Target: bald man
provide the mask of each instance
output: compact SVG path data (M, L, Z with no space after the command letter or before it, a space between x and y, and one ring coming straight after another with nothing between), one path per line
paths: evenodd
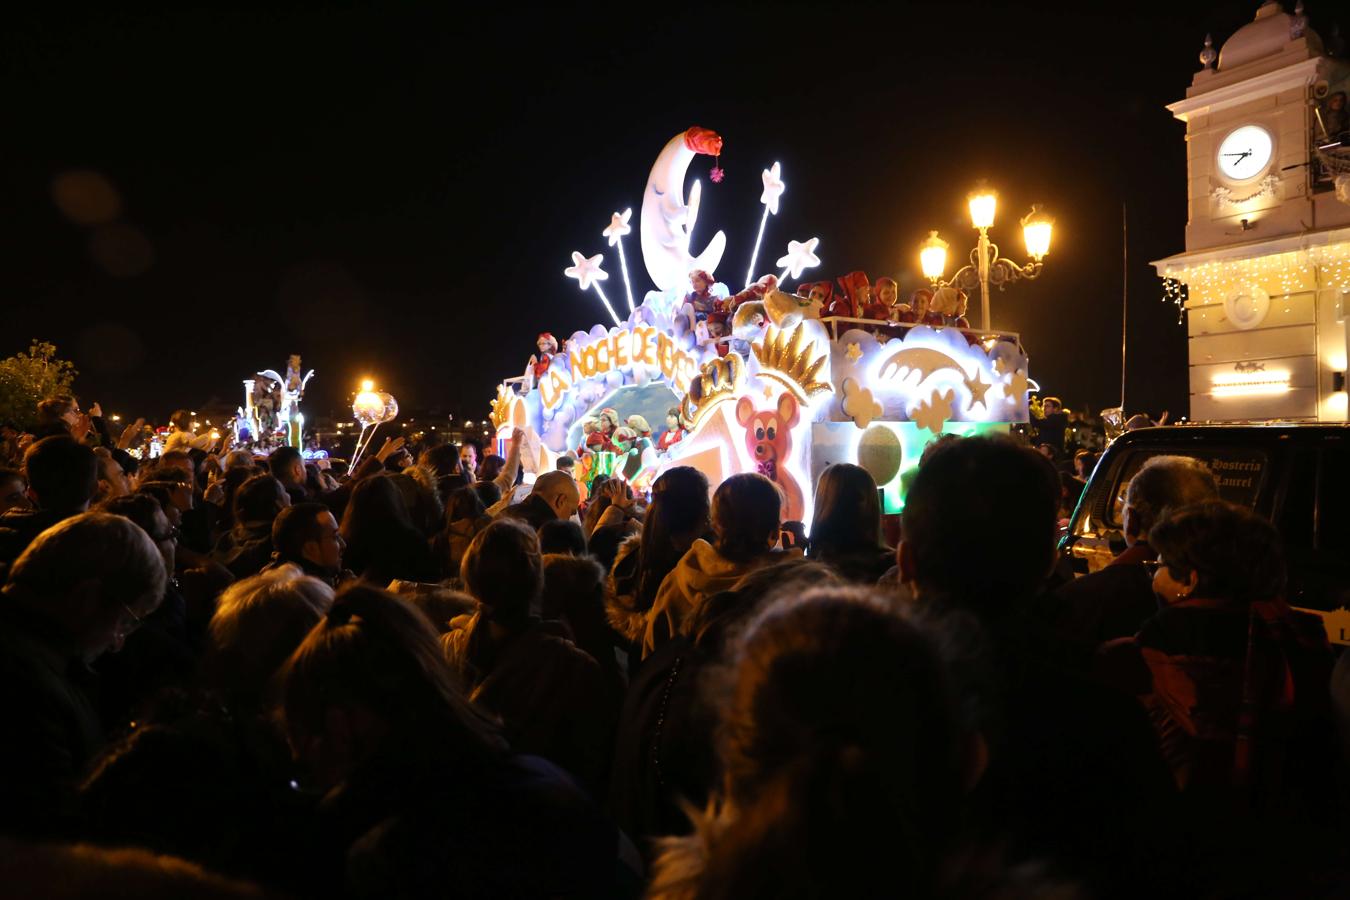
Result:
M529 496L521 502L506 508L500 516L521 519L537 530L549 521L570 519L576 514L580 504L580 494L578 486L569 473L560 471L550 471L538 477Z

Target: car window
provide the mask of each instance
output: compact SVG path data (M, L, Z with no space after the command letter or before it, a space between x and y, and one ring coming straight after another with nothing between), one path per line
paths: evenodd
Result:
M1324 552L1350 552L1350 493L1350 448L1337 447L1324 449L1318 487L1317 527L1317 549Z
M1209 466L1215 475L1221 499L1250 508L1254 508L1267 471L1268 454L1258 449L1228 448L1208 448L1192 451L1159 448L1155 450L1136 450L1127 458L1113 487L1113 500L1108 524L1120 528L1125 493L1129 482L1149 458L1159 455L1182 455L1197 459Z

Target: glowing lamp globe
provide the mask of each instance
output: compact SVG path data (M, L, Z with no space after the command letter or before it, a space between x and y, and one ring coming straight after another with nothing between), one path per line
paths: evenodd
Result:
M1029 214L1021 220L1027 252L1032 259L1039 262L1049 252L1054 221L1053 217L1044 212L1040 204L1035 204Z
M933 281L940 279L944 273L947 253L948 243L939 237L937 231L930 231L928 238L920 244L920 258L921 268L924 276Z
M373 383L369 380L363 380L362 389L355 397L352 406L353 417L364 426L375 424L385 421L384 416L385 403L381 393L373 391Z
M972 226L978 229L987 229L993 226L995 217L997 202L997 195L991 190L980 190L971 194L968 199L969 210Z

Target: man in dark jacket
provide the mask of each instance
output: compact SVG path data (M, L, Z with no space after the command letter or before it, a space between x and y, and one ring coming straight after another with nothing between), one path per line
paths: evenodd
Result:
M0 565L12 564L39 533L62 520L87 510L98 489L98 463L94 452L68 436L51 436L38 441L29 447L25 455L24 468L29 484L29 495L36 508L32 510L10 510L0 517Z
M1002 438L971 437L949 442L923 461L907 494L898 559L901 579L919 602L947 620L962 691L977 702L988 765L972 796L973 812L988 833L1008 842L1009 862L1051 859L1098 896L1155 896L1180 841L1171 831L1175 790L1145 713L1132 697L1103 688L1054 664L1062 652L1045 626L1030 617L1028 602L1048 576L1054 560L1059 490L1057 475L1041 455ZM980 564L971 565L970 536L978 536Z
M269 569L288 564L297 565L305 574L320 579L332 588L353 576L342 569L342 555L346 546L333 513L324 504L313 502L302 502L282 510L275 518L272 529L273 557Z
M547 522L557 519L569 519L576 514L580 504L580 493L575 481L568 473L556 470L539 476L526 499L505 509L500 516L518 519L526 522L536 531Z
M0 730L0 832L38 836L59 830L69 812L74 783L101 744L100 728L88 690L93 677L87 665L106 651L115 650L155 610L165 592L165 560L149 536L127 518L94 511L68 518L38 536L13 566L0 597L0 703L6 711L6 727Z

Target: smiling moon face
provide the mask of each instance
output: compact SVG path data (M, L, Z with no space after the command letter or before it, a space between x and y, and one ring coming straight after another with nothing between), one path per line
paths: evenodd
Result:
M707 152L714 144L720 149L720 139L705 129L692 128L672 138L662 150L651 171L643 197L640 221L640 236L644 261L649 275L660 291L687 291L689 272L695 268L714 273L725 247L725 234L719 230L701 254L694 256L690 251L690 238L697 219L700 188L696 181L688 206L684 198L684 184L688 168L697 152Z

